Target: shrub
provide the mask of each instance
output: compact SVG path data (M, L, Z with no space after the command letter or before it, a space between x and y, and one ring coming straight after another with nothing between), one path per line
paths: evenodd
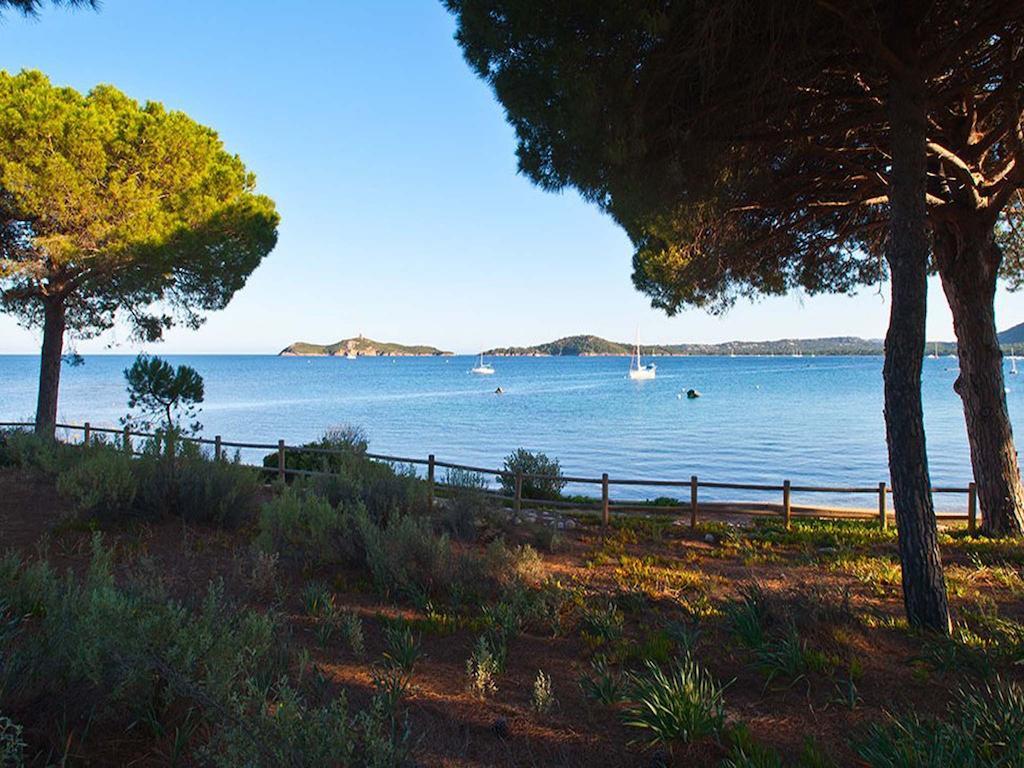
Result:
M467 470L449 468L445 475L444 484L450 488L473 491L485 491L489 488L487 477L483 474Z
M0 465L14 466L24 469L32 469L51 475L57 475L63 470L69 468L76 460L80 447L64 444L52 439L39 436L31 431L19 429L0 432Z
M111 448L101 447L90 449L81 456L78 462L60 473L57 482L58 491L73 502L79 510L90 515L118 517L131 511L137 495L138 484L133 471L131 458L123 452Z
M559 460L551 459L543 453L533 453L521 448L504 458L504 474L496 477L505 495L515 495L515 474L530 475L522 479L522 498L542 500L558 500L567 482L563 479Z
M131 463L138 482L138 494L136 506L140 514L150 517L177 516L189 522L236 528L255 519L259 503L259 479L256 472L238 461L217 461L205 455L193 444L178 442L174 456L161 455L159 449L146 448L141 457Z
M0 716L0 765L4 768L20 768L25 764L24 753L26 745L22 737L23 728L5 716Z
M393 623L387 626L384 633L386 649L384 653L385 662L392 668L399 670L407 676L411 676L416 662L420 654L418 638L414 637L410 628L404 624Z
M553 693L551 678L540 669L534 682L531 703L533 710L538 714L546 714L554 707L557 702Z
M1000 768L1024 765L1024 691L1017 683L1005 683L997 678L994 683L983 688L969 688L958 692L949 706L946 718L923 718L913 712L891 717L889 723L872 725L864 736L855 743L856 752L870 768L915 768L919 766L960 766L964 768Z
M469 691L481 699L496 693L497 689L495 678L498 672L498 664L485 637L479 637L473 652L466 664L467 684Z
M364 566L368 569L378 592L385 596L401 594L424 606L429 596L447 592L456 576L456 566L447 535L435 536L427 520L408 517L402 517L383 527L376 524L361 507L346 517L346 523L353 532L347 543L352 547L349 556L353 564Z
M441 528L458 541L474 541L478 534L478 521L493 517L496 509L496 503L481 490L457 486L452 492L450 496L441 503L438 517Z
M256 542L265 550L278 553L285 558L305 560L317 564L330 562L337 558L333 539L341 530L342 523L341 514L325 500L316 496L287 490L262 506L259 515L259 531Z
M202 599L192 605L141 595L117 585L112 576L112 554L96 536L90 568L81 582L71 575L59 578L43 562L24 566L12 555L0 559L0 597L9 600L12 615L33 617L0 632L4 656L0 671L0 711L19 716L28 731L40 735L42 753L62 754L67 736L53 720L104 724L76 734L76 740L105 740L131 729L134 740L145 735L142 725L151 727L156 738L185 728L183 764L267 767L283 765L338 766L406 764L410 734L378 690L370 709L350 715L343 696L319 703L288 679L288 648L275 616L232 605L225 599L222 586L213 582ZM22 750L19 727L0 716L0 765L16 765ZM112 743L85 747L91 754L108 754Z
M499 538L490 543L484 553L483 568L488 578L504 589L522 584L538 584L542 581L544 573L543 562L537 552L528 544L508 548L503 539Z
M597 655L591 663L591 674L582 676L579 681L580 688L587 699L609 706L616 704L622 700L624 692L621 675L609 668L607 658L602 655Z
M650 746L663 745L670 747L674 742L688 743L710 736L718 736L724 724L725 712L722 687L703 668L690 658L684 658L665 672L652 661L646 662L643 673L629 673L630 699L623 713L623 724L649 732L647 742Z
M365 651L365 646L364 635L361 618L353 612L344 612L339 619L339 626L344 640L353 654L360 657L364 655Z
M149 711L153 701L166 694L186 704L200 688L211 699L226 703L252 685L261 687L284 671L277 654L276 623L271 617L248 610L235 610L224 602L222 587L212 583L202 603L193 610L171 601L156 602L115 586L112 574L112 555L97 536L93 543L93 558L83 583L55 577L51 571L37 571L33 579L34 600L41 604L37 620L10 644L0 688L0 705L12 712L21 708L45 718L44 701L65 702L70 717L139 719ZM12 596L12 608L23 609L24 586L16 583L29 572L27 567L3 573L0 594Z
M311 581L304 587L302 595L304 608L307 616L314 618L329 616L335 609L334 596L323 582Z
M257 473L238 462L216 461L201 457L181 461L176 471L176 514L187 521L234 528L256 519L259 499L259 483Z
M604 642L613 643L619 640L622 636L624 628L624 617L622 611L611 602L603 606L587 607L582 615L580 627L581 631Z
M361 502L375 522L386 522L395 516L423 510L426 505L426 487L412 469L370 459L366 455L367 441L364 433L358 427L344 426L327 432L320 440L304 444L295 450L289 450L285 457L285 469L327 473L323 476L302 477L292 474L287 475L287 481L325 498L334 506L348 507ZM270 479L276 477L279 455L275 452L264 457L263 464Z

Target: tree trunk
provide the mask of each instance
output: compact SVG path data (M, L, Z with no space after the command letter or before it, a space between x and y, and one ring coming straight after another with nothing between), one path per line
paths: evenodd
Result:
M998 341L994 313L994 295L1002 255L995 241L991 224L986 222L974 228L945 226L936 228L935 241L936 262L952 314L958 343L960 374L954 386L963 403L974 478L982 515L982 531L997 536L1021 536L1024 532L1024 493L1005 396L1002 352Z
M905 608L910 625L949 634L950 621L928 470L921 392L921 376L925 346L928 257L926 190L926 110L924 90L911 66L907 74L893 77L889 98L892 166L889 190L891 223L887 255L891 276L891 315L885 343L884 381L885 417L891 481L896 516Z
M47 297L44 301L44 322L35 429L36 434L50 439L54 438L56 421L64 334L66 326L66 313L63 298Z

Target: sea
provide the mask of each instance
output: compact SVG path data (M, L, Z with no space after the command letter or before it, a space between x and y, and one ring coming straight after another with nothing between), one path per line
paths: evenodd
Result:
M703 481L737 483L876 487L888 478L883 421L882 357L657 357L657 378L649 381L628 380L626 357L492 357L495 375L472 375L475 356L355 358L208 355L166 356L168 362L193 366L205 379L205 398L200 415L204 436L239 442L296 443L312 440L336 425L358 425L368 435L372 452L499 468L505 456L521 447L557 458L567 476L612 478L612 498L627 500L671 496L688 499L688 490L649 486L614 486L615 479L687 480L695 474ZM972 477L961 402L952 389L958 371L955 357L924 360L923 392L931 478L935 486L965 487ZM132 356L85 356L83 365L63 367L59 406L59 421L117 427L128 409L123 373ZM37 356L0 356L0 421L30 421L34 412L38 370ZM877 503L871 495L793 493L793 503L872 507ZM1024 437L1024 376L1011 376L1007 362L1007 399L1016 434ZM776 492L701 489L701 499L778 502ZM936 496L937 509L962 512L967 502L961 493ZM599 496L599 486L572 483L566 491ZM242 460L257 461L262 452L246 451ZM700 392L699 398L687 398L690 388Z

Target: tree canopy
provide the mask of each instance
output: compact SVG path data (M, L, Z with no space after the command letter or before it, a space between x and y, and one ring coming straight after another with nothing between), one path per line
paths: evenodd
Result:
M45 4L45 0L0 0L0 18L5 10L12 9L20 12L26 15L34 15L38 13L41 7ZM51 4L57 6L84 6L96 8L99 4L99 0L50 0Z
M893 301L885 371L886 421L909 620L947 632L949 624L930 493L920 402L920 375L924 341L925 276L928 268L925 145L927 85L921 62L945 60L949 53L923 32L938 30L955 39L966 14L954 3L804 0L700 0L673 2L596 0L585 5L559 0L540 7L530 0L447 0L458 19L457 37L470 64L493 88L517 134L519 169L545 189L572 186L614 216L634 243L634 283L670 314L687 305L723 311L740 295L782 293L798 286L809 292L843 292L880 279L891 268Z
M837 4L816 0L677 2L595 0L591 3L553 2L538 14L535 3L512 0L449 0L446 5L460 17L457 37L470 64L495 90L517 135L519 170L547 190L572 186L612 214L634 240L634 283L670 314L688 305L723 310L740 295L777 294L797 287L809 292L844 292L885 278L882 259L888 218L886 88L894 67L903 68L884 44L893 4L872 0ZM962 178L994 199L987 208L997 212L1024 170L1022 161L1007 175L1009 139L1014 143L1012 99L1018 86L1020 4L981 1L934 3L921 24L921 54L932 105L930 214L938 218L963 190ZM964 163L955 156L969 146Z
M278 217L272 200L255 192L255 178L238 157L227 152L214 131L155 102L138 103L110 85L100 85L86 94L51 84L43 74L29 71L14 75L0 71L0 308L15 314L24 325L44 327L44 368L59 356L64 329L79 337L94 336L123 320L138 338L152 341L177 322L197 327L206 312L223 308L275 244Z
M186 365L179 365L176 369L162 358L139 355L130 367L124 371L127 390L129 395L128 406L140 413L136 418L126 417L125 424L150 429L156 419L162 419L159 429L168 434L184 431L198 432L201 426L196 420L184 426L179 426L183 420L196 419L198 406L204 400L204 381L196 370Z

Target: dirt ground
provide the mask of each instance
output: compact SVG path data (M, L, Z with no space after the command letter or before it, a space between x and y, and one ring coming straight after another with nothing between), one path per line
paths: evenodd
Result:
M618 600L624 605L626 644L640 648L669 621L686 623L698 637L694 655L723 683L729 722L744 722L754 738L792 758L810 737L840 765L857 765L848 740L869 722L884 720L886 713L912 708L922 714L939 713L966 673L929 666L922 658L922 639L905 627L898 577L879 584L833 556L835 547L765 542L710 525L693 530L682 524L659 527L621 525L608 532L582 524L564 532L560 548L542 554L545 574L577 588L591 604ZM577 630L558 637L526 633L510 642L507 670L497 679L498 692L482 701L467 692L465 664L478 633L463 627L449 633L423 632L407 707L419 766L585 766L718 765L726 747L708 741L667 754L635 743L639 733L622 725L617 709L586 700L578 681L588 671L596 649ZM381 617L400 614L412 619L423 617L407 605L383 603L368 587L365 574L337 569L309 570L281 563L277 578L295 643L307 649L321 673L347 693L354 707L368 698L371 687L370 664L382 651ZM721 610L754 580L770 593L784 594L810 589L839 603L848 592L853 621L841 629L839 659L829 672L812 672L797 680L767 680L744 648L732 640ZM227 531L190 527L174 519L157 524L124 525L105 531L125 572L142 561L163 575L174 594L184 599L202 596L210 579L222 578L228 594L246 603L261 603L251 584L252 530ZM0 470L0 550L17 549L25 558L46 557L58 568L80 569L87 560L93 527L77 519L49 482L15 470ZM1023 555L1012 557L998 582L956 545L944 548L944 560L958 576L950 582L954 614L982 602L997 605L1001 616L1024 619ZM368 654L358 659L337 640L321 645L302 606L302 587L313 578L332 586L338 606L356 611L363 619ZM550 676L557 705L549 714L534 714L530 701L538 669ZM890 562L896 549L891 541L854 553L863 559ZM131 759L131 765L160 765L159 759L141 754ZM128 764L98 754L90 765ZM655 574L630 571L638 562L654 566ZM1024 670L1019 665L1003 672L1020 680ZM856 679L852 699L844 685L845 678ZM511 541L528 536L511 529Z

